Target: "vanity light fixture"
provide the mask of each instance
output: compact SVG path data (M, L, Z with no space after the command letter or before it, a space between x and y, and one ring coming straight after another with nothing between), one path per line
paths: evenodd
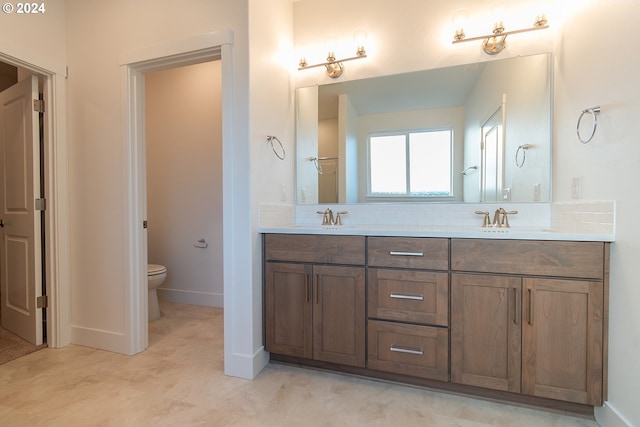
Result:
M455 30L454 38L452 42L453 44L479 40L483 40L482 47L485 53L492 55L500 53L506 46L506 37L509 35L545 29L549 28L545 14L541 14L536 17L532 27L509 31L505 31L504 25L502 21L495 22L492 34L467 38L463 28L460 27Z
M337 78L342 75L344 68L343 63L348 61L365 58L367 57L365 48L366 34L364 31L360 30L354 34L354 40L356 44L356 52L355 56L340 59L336 59L334 51L330 49L327 55L326 62L310 65L309 65L304 57L300 59L298 70L308 69L325 66L328 76L332 78Z

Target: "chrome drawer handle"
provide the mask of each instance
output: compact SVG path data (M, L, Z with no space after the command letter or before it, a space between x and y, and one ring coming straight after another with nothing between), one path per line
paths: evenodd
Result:
M394 293L390 293L390 298L399 299L412 300L423 301L424 299L423 295L407 295Z
M395 251L391 251L388 253L392 256L416 256L420 257L424 256L423 252L413 252Z
M393 345L390 347L390 351L394 352L410 354L417 355L422 355L425 353L421 350L416 350L399 347Z

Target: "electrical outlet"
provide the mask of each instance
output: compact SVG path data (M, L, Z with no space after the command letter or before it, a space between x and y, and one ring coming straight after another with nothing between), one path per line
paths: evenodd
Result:
M571 198L574 199L580 199L582 195L582 177L573 177L571 181Z
M507 188L503 189L503 201L510 201L511 199L511 188Z

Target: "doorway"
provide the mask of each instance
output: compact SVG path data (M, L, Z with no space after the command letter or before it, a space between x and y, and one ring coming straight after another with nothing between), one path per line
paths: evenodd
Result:
M44 265L45 260L44 169L44 139L43 76L24 68L5 62L0 62L0 302L0 364L4 363L30 353L46 346L46 281Z
M148 341L147 230L145 128L144 112L145 86L145 73L205 62L220 60L222 71L222 138L223 176L233 172L233 157L234 147L231 132L233 96L230 90L233 74L233 67L231 59L233 34L230 30L204 35L174 43L132 51L124 55L121 62L125 105L124 109L128 121L127 134L129 167L125 190L129 199L127 217L130 240L128 250L128 268L131 285L127 297L131 324L130 355L147 349ZM223 241L226 253L231 246L231 234L233 226L229 226L230 211L234 202L232 198L232 183L228 180L223 180ZM223 263L223 281L225 304L232 287L231 274L234 256L224 256ZM224 310L225 368L227 363L227 352L232 346L225 343L233 341L233 336L227 331L231 322L226 319L230 314L230 310Z
M221 60L222 97L222 147L223 239L224 335L224 367L226 375L252 379L268 362L268 355L261 346L256 352L253 347L259 338L261 320L252 288L255 271L246 266L253 252L252 215L250 191L250 162L247 125L249 119L247 77L242 70L248 70L247 57L242 54L234 56L233 30L222 30L155 46L145 47L123 53L120 60L123 97L123 111L126 118L125 134L127 167L123 190L127 198L126 222L129 239L126 268L128 283L125 305L129 329L127 354L142 352L148 346L147 234L144 225L146 214L144 135L144 73L152 71L213 60Z
M222 158L221 64L219 60L171 68L145 73L145 123L148 263L163 266L167 269L166 278L156 291L161 301L223 308L222 240Z

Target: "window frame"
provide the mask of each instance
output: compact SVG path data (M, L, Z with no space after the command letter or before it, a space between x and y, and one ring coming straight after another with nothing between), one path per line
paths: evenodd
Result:
M367 133L366 146L367 161L366 168L367 190L366 199L370 201L382 201L386 200L393 201L446 201L455 200L453 176L454 160L454 153L455 133L454 126L438 126L434 127L377 131ZM413 134L431 132L441 132L444 131L449 131L449 194L445 196L435 196L413 195L409 192L410 186L410 176L411 172L410 167L411 158L410 153L410 135ZM377 193L373 193L371 187L371 139L377 137L385 137L387 136L404 136L406 149L405 154L406 173L405 180L405 192L400 194Z

